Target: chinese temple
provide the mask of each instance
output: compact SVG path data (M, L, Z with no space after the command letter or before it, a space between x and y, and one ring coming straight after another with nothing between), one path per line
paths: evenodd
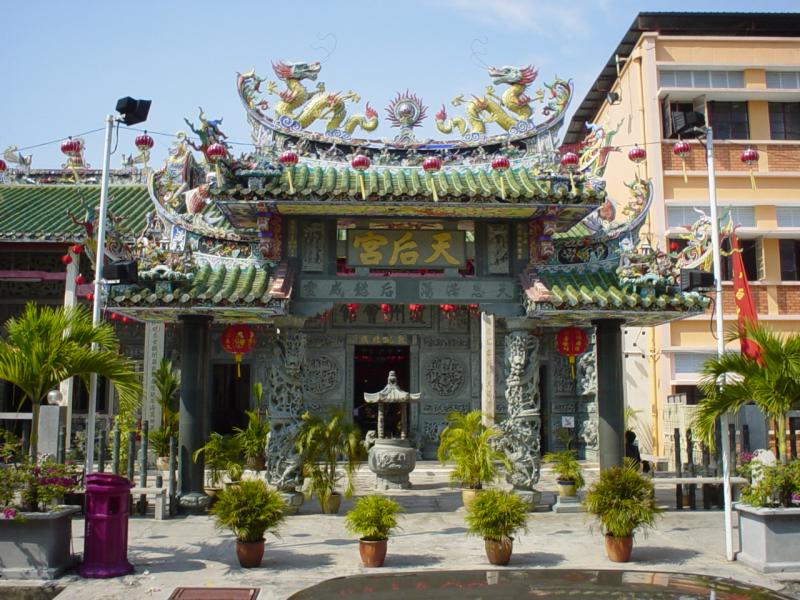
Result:
M622 326L660 324L704 311L709 300L697 293L678 290L678 269L690 259L691 246L678 254L661 251L640 234L652 198L650 183L639 177L637 164L646 155L631 153L629 198L607 198L603 170L615 131L591 124L589 137L573 148L560 148L557 136L573 93L572 82L556 79L540 84L532 66L490 68L478 94L459 94L432 117L443 139L422 139L418 132L430 109L413 92L398 93L381 114L354 92L333 92L318 80L321 64L279 62L263 78L252 71L237 76L236 84L252 133L252 147L230 144L219 120L200 112L196 122L185 120L191 132L177 133L164 167L149 173L146 185L152 207L141 234L112 244L113 258L138 261L138 283L106 286L105 306L117 316L145 324L144 355L170 353L182 367L181 442L181 493L202 492L202 467L187 459L212 430L230 428L257 399L250 396L251 383L262 383L273 427L268 448L268 478L279 487L291 491L301 478L291 442L302 413L344 410L366 432L377 428L377 414L364 395L382 390L392 370L400 388L421 394L403 424L421 458L432 459L449 412L480 409L502 429L502 444L515 466L508 479L519 492L531 491L539 478L540 453L562 447L567 436L582 457L609 465L621 463L623 451ZM400 418L387 409L384 427L399 427ZM146 398L143 412L153 418L154 402ZM230 374L234 358L241 363L238 376ZM382 139L371 134L380 126L387 132Z

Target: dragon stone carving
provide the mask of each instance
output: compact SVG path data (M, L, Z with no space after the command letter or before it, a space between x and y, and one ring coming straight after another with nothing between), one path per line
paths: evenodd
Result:
M505 451L513 466L513 470L506 475L508 481L516 490L531 491L539 479L540 467L540 447L541 405L539 391L539 340L525 331L508 333L505 338L505 368L506 372L505 393L508 409L508 418L500 424L503 435L499 443L500 447Z
M303 365L305 361L306 337L303 333L293 332L277 338L278 357L270 372L269 411L271 422L271 428L267 443L267 481L282 491L294 491L302 485L301 460L294 447L294 438L300 426L303 406Z

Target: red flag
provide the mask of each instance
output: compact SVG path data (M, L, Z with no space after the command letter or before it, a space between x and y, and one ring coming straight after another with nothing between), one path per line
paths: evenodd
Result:
M732 250L733 286L741 349L742 354L753 360L761 361L761 350L756 342L746 337L746 330L748 325L755 325L759 320L751 294L742 257L742 252L738 245L738 241L734 232L731 237Z

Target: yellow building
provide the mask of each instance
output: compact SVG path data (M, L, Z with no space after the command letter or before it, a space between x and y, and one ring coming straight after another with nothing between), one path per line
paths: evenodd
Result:
M628 159L629 150L637 144L647 150L647 160L638 166L641 176L652 178L655 197L643 234L662 249L677 250L686 242L680 238L699 219L698 209L708 214L709 200L705 148L699 140L689 140L690 152L683 158L674 155L674 120L699 111L713 129L717 197L721 215L729 214L738 231L743 257L759 319L779 331L795 331L800 325L800 13L639 13L572 118L564 143L578 144L588 132L586 122L604 125L607 131L616 131L605 175L611 197L624 198L624 182L634 179L637 166ZM716 353L712 311L702 315L650 329L626 330L626 402L635 413L632 425L638 432L643 452L668 457L673 425L691 416L691 405L697 402L698 369L706 358ZM730 281L730 258L723 257L723 309L726 331L736 323ZM741 161L742 152L749 148L757 150L759 159L751 167ZM689 406L675 412L674 399ZM752 431L758 445L764 432ZM751 186L751 168L756 187Z

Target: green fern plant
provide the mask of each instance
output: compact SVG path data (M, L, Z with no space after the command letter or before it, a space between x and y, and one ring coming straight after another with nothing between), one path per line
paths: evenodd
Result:
M438 450L438 459L442 462L454 461L454 467L450 477L453 482L457 482L468 489L482 489L484 483L489 483L496 479L499 472L498 463L511 470L510 462L504 453L493 446L492 441L500 435L498 430L483 424L481 411L477 410L466 414L455 412L448 414L448 426L440 433L440 444Z
M234 437L239 443L240 447L245 459L263 459L265 452L267 442L267 438L270 430L270 423L266 420L256 411L245 410L248 422L247 427L243 429L238 427L234 427Z
M527 522L529 506L522 498L512 492L493 489L481 492L469 507L465 518L469 534L480 536L486 539L497 541L502 541L513 538L514 534L519 531L528 532Z
M326 418L303 413L302 422L295 439L295 447L302 460L304 475L310 479L309 493L316 493L320 503L323 507L334 492L339 476L337 472L338 456L343 457L346 482L344 493L345 497L351 497L353 490L353 474L361 459L362 448L360 432L357 426L346 421L343 411L334 411Z
M152 447L157 456L162 457L169 455L170 440L178 437L179 419L179 402L180 378L178 374L173 368L172 362L164 357L160 362L158 367L154 373L154 383L158 393L156 400L161 410L161 421L160 426L149 433L149 439Z
M626 460L626 465L601 471L599 479L590 487L583 501L585 509L596 517L604 533L616 537L632 537L638 529L647 529L654 525L656 517L662 512L655 502L653 481L647 477L643 476L632 462Z
M556 475L558 481L570 481L574 482L575 488L580 490L585 484L581 467L575 456L575 451L570 449L564 449L564 450L546 453L541 459L546 463L551 464Z
M263 481L259 480L244 481L219 493L216 502L209 511L215 518L216 526L221 529L230 529L235 535L237 540L243 542L254 542L261 541L268 530L277 535L276 529L284 521L286 504L277 492L269 489Z
M403 510L399 504L390 498L374 495L370 495L361 498L356 501L354 506L347 514L345 518L345 526L348 531L359 536L362 540L375 541L388 539L389 535L398 527L397 517Z

